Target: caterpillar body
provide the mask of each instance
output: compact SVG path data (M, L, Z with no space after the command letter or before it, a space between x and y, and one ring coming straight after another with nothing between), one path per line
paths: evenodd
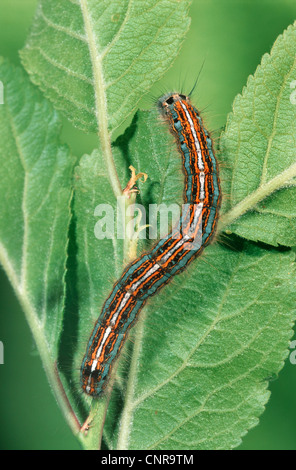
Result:
M91 396L99 396L103 391L109 379L112 366L122 347L130 329L136 321L140 311L150 297L171 280L173 276L182 272L192 260L198 256L211 240L216 228L221 198L218 166L214 153L211 137L205 127L198 111L191 103L188 97L174 92L159 99L158 106L161 113L168 122L171 130L175 137L181 154L185 179L184 202L180 220L171 233L159 241L149 253L144 253L129 265L115 284L111 293L105 302L100 315L93 329L82 364L80 377L82 389Z

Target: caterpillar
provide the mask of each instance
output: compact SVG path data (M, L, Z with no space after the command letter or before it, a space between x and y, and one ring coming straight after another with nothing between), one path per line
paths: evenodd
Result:
M211 240L215 231L221 200L221 195L217 161L215 157L211 138L198 111L191 103L189 98L183 94L173 93L164 96L158 100L158 107L165 120L169 123L170 129L176 139L181 154L185 179L184 198L180 220L171 233L159 241L150 252L143 254L127 266L120 278L115 284L111 293L105 302L100 315L92 331L82 363L80 377L82 389L89 395L95 397L100 395L107 385L111 369L124 343L130 329L134 324L147 300L171 280L173 276L182 272L192 260L198 256Z

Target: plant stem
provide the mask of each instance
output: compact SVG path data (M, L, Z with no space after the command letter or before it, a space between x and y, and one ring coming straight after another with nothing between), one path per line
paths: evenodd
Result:
M275 191L278 190L288 184L296 175L296 163L295 163L274 178L263 184L256 190L232 208L231 210L221 217L218 226L218 231L222 231L228 226L236 219L242 216L246 212L250 210L255 208L256 204L257 204Z
M117 450L127 450L129 440L130 426L133 418L132 414L134 407L133 408L134 398L134 387L138 364L138 359L140 354L143 336L144 334L145 316L145 312L143 312L140 320L137 325L133 329L134 341L134 345L132 353L128 379L125 393L123 410L122 412L119 430L117 446Z
M102 59L100 53L98 52L97 39L95 35L90 13L88 9L87 0L81 0L80 3L85 27L85 31L87 36L93 71L94 81L94 88L96 108L96 115L98 126L98 134L104 159L105 165L107 169L111 186L115 197L120 197L122 194L122 190L116 169L112 153L110 134L108 128L108 123L107 100L105 90L105 85L103 72Z

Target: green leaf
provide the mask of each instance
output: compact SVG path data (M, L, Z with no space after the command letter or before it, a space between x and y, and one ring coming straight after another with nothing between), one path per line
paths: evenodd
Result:
M111 133L135 108L142 95L166 70L176 56L189 23L187 16L189 0L150 0L146 2L82 0L41 0L27 45L22 52L22 59L34 83L82 130L100 133L100 149L82 158L76 170L71 225L70 208L73 161L67 149L58 142L59 120L55 111L28 81L27 76L0 61L0 75L5 87L5 104L0 110L2 174L0 236L0 259L10 278L26 314L51 385L73 431L79 431L78 417L92 422L87 437L79 432L78 438L86 449L99 449L102 433L107 447L117 449L225 449L236 447L247 430L256 425L269 397L268 380L279 372L287 355L295 313L295 255L292 251L258 247L252 243L235 239L233 250L217 243L207 249L205 253L148 302L124 349L105 395L97 401L80 394L79 370L89 336L105 300L127 261L127 242L117 238L117 227L108 227L108 238L97 239L98 205L109 204L116 210L117 198L122 192L114 161L126 185L129 178L129 165L148 173L148 182L140 184L140 200L147 209L152 202L181 202L183 186L181 159L171 136L156 114L139 112L123 136L116 141L111 152ZM277 42L235 103L221 146L227 172L223 172L224 193L229 189L230 201L224 196L224 214L219 225L250 239L288 246L294 242L294 210L287 205L295 195L295 106L288 95L295 76L295 26L289 28ZM246 225L244 218L253 216L252 232ZM142 251L152 245L142 240L138 245ZM61 372L63 388L56 371L57 361ZM119 213L131 202L126 197Z
M75 224L73 236L75 240L70 247L73 257L69 266L67 283L71 286L68 295L66 313L66 322L59 363L64 376L63 382L76 414L84 421L90 402L85 395L81 396L79 380L79 370L91 330L114 283L121 274L125 264L124 239L117 239L118 228L116 220L122 209L110 189L107 171L102 168L100 151L94 151L92 155L84 155L75 170L75 190L73 207ZM159 126L157 111L138 113L124 135L115 143L114 153L123 178L127 182L130 176L129 161L134 157L132 162L139 172L144 166L148 174L149 185L140 183L142 202L145 206L149 201L156 203L164 202L170 204L182 200L182 185L181 160L170 134L163 135L156 132ZM109 205L114 212L114 238L98 239L95 233L96 225L105 213L97 214L95 208L101 205ZM104 423L99 421L97 428L92 426L91 433L96 436ZM152 156L149 145L152 140L155 147ZM79 307L79 319L75 320L75 313ZM69 372L69 362L73 362L73 367ZM162 156L160 162L157 148ZM179 188L176 192L176 182ZM118 378L119 383L124 379ZM68 357L71 350L72 356Z
M127 387L123 396L123 409L118 436L114 437L112 416L109 417L108 441L116 448L143 449L229 449L238 445L246 431L258 423L258 418L270 396L267 390L268 379L279 371L288 352L289 339L292 335L292 320L295 316L294 255L268 252L246 244L240 254L216 245L208 248L205 256L194 263L184 275L178 277L164 290L151 300L145 314L146 321L139 324L135 337L135 347Z
M227 449L237 446L248 429L256 425L269 397L268 380L279 372L288 353L289 340L292 335L292 323L295 318L294 254L262 249L247 243L233 251L217 244L207 248L205 254L149 301L121 356L110 403L106 397L92 401L92 414L99 413L84 443L87 448L97 448L99 436L104 425L104 439L110 449ZM77 220L78 294L80 301L80 321L77 336L77 350L74 355L75 370L79 369L89 335L102 306L122 268L124 255L121 242L113 240L96 240L93 229L98 219L94 216L95 207L101 203L114 205L116 200L107 193L107 177L100 169L98 152L94 152L91 156L84 156L76 172L75 215ZM128 130L115 144L116 160L126 161L124 169L131 163L140 171L148 168L148 181L141 184L141 202L181 202L182 187L181 159L166 128L160 125L156 112L139 112ZM91 403L86 397L81 397L82 404L85 410ZM109 405L105 423L103 409Z
M295 52L296 48L296 23L279 36L269 54L265 54L253 77L249 77L247 85L234 101L233 112L229 115L225 132L221 136L222 185L224 196L224 212L230 211L224 218L223 226L230 224L229 230L250 240L261 241L273 245L281 244L288 246L296 245L296 190L295 183L296 169L296 106L293 100L293 83L296 78ZM238 220L233 220L242 215Z
M69 209L71 173L74 161L69 155L68 149L60 144L57 137L61 126L57 114L48 102L41 97L21 71L2 61L0 68L0 77L4 85L5 103L0 106L0 131L1 135L0 150L1 159L0 216L1 260L18 294L30 307L32 319L41 329L52 357L56 356L57 344L61 327L64 291L63 282L66 255L67 235L70 213Z
M26 45L21 54L23 63L33 80L53 102L57 108L63 110L67 117L78 127L87 132L97 132L99 126L103 127L107 124L111 131L120 125L135 108L138 102L156 80L164 74L176 57L189 26L188 11L190 0L148 0L144 1L120 0L109 2L102 0L41 0L36 15L33 27Z
M48 101L44 99L31 83L23 71L12 66L1 58L0 63L0 79L4 86L4 104L0 106L0 163L0 261L12 284L24 311L35 340L49 380L56 394L57 399L62 401L55 363L57 359L59 339L62 327L64 302L64 279L66 262L67 236L70 216L71 183L74 162L67 147L60 144L58 137L61 129L60 119ZM68 421L76 427L71 417Z

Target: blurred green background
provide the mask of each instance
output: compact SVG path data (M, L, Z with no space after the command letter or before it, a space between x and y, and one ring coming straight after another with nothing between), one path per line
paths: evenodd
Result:
M194 95L194 102L204 112L208 128L216 131L223 126L234 98L246 83L248 75L254 72L264 53L269 51L274 41L283 30L296 19L296 0L219 0L193 0L190 14L192 19L191 27L177 61L167 74L142 101L141 106L147 108L153 105L154 98L174 89L189 93L197 76L201 72ZM0 339L4 344L4 365L0 365L0 449L79 449L78 444L65 423L49 387L24 316L4 273L0 267ZM240 449L296 449L296 367L288 359L278 379L270 384L271 398L258 426L250 431L244 439ZM19 63L18 51L24 44L38 0L0 0L0 55L8 57L15 63ZM65 121L62 139L68 143L77 156L90 151L96 146L96 137L83 135Z

